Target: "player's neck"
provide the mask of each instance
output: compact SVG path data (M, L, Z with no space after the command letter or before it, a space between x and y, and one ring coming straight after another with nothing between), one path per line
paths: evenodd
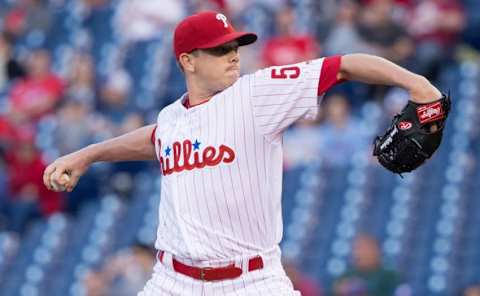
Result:
M189 91L188 92L186 98L189 102L190 107L191 106L195 106L203 103L209 100L213 97L214 94L208 95L209 94L193 93Z
M189 101L189 105L192 106L198 105L207 101L211 99L217 92L200 87L196 84L187 82L187 89L188 93L187 98Z

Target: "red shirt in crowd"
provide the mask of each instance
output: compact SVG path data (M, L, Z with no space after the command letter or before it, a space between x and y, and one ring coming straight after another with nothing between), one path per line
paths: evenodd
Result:
M301 62L307 60L309 60L318 56L318 49L319 47L314 38L305 34L304 36L286 36L274 37L267 41L262 50L262 59L264 66L274 66L290 64Z
M60 211L63 207L63 203L62 194L48 190L43 183L43 173L46 166L40 155L33 146L33 144L22 143L6 154L6 161L8 172L8 180L9 191L13 200L17 199L26 198L37 200L41 210L44 215L48 215ZM32 145L27 147L22 145Z
M14 125L5 117L0 116L0 144L3 143L7 144L15 141L15 134L16 130Z
M64 89L63 81L54 74L50 74L45 77L38 79L27 78L16 83L12 88L10 95L10 100L11 106L14 111L26 113L32 115L31 119L37 119L50 112L61 97ZM48 105L49 103L52 108L45 110L41 109L40 105Z
M464 19L464 11L462 6L459 1L453 0L428 0L420 3L414 8L409 18L411 21L409 24L411 33L417 40L424 41L429 41L437 43L443 46L450 46L454 44L462 28L463 24L458 24L447 26L444 25L452 22L452 19L460 19L454 23L462 23L461 19Z

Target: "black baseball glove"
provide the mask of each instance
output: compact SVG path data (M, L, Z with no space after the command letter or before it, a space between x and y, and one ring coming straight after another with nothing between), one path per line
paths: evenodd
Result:
M439 146L442 139L444 126L450 109L451 102L450 95L444 95L439 100L424 104L420 104L410 101L408 103L399 114L395 115L390 126L384 135L375 137L373 155L377 157L379 162L387 169L395 173L401 174L406 172L410 172L424 163L426 159L430 158Z

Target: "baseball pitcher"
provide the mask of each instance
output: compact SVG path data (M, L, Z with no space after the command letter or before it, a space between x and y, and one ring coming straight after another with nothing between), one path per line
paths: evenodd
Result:
M162 183L157 238L155 246L158 250L157 261L152 276L138 295L300 295L292 286L281 265L279 243L282 237L281 193L282 179L282 132L298 119L315 117L324 93L337 83L347 80L355 80L369 83L399 86L409 91L412 103L424 107L441 102L442 94L423 77L410 72L382 58L363 54L326 57L290 65L267 68L248 75L240 76L240 56L237 48L256 42L256 34L236 31L224 14L208 11L189 16L177 25L174 36L174 51L178 64L185 76L187 92L175 102L161 110L156 123L116 138L92 145L58 159L45 169L44 184L52 190L73 190L80 177L93 162L101 161L158 160ZM386 153L397 141L381 138L376 150L378 154ZM445 119L448 110L441 109L428 124Z

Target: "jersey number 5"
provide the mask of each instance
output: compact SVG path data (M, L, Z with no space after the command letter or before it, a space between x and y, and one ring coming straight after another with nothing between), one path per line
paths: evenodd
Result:
M291 66L289 67L277 68L273 68L271 71L271 78L274 79L295 79L299 77L300 73L300 68L297 66Z

